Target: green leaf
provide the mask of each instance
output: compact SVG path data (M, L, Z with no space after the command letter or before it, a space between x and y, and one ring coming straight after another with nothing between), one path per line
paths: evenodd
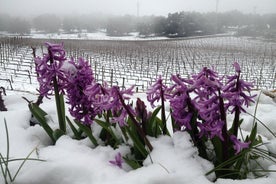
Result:
M234 133L234 123L233 123L231 128L228 130L228 134L231 135ZM239 128L240 127L243 121L243 119L240 119L238 123Z
M254 143L256 139L257 131L257 124L256 122L252 130L251 131L249 138L249 140L252 142L250 143Z
M172 114L172 109L170 109L170 115L172 124L172 128L173 132L174 132L181 129L180 127L176 122Z
M82 131L87 135L90 140L94 145L94 146L98 146L97 140L95 138L92 133L92 132L90 128L84 125L76 120L75 121L75 122Z
M150 134L148 135L153 136L157 138L160 134L161 135L162 133L162 126L163 128L162 124L163 124L161 119L157 117L156 117L154 121L153 120L152 124L149 124L150 128Z
M7 125L6 119L4 119L5 126L6 136L7 147L6 160L2 157L3 163L4 161L5 168L4 175L3 175L5 178L6 180L7 176L9 176L10 180L12 181L11 175L8 164L10 162L8 162L10 155L10 146L9 137L9 133Z
M154 137L158 137L158 135L162 134L163 123L161 119L157 117L157 115L161 109L161 106L160 106L156 108L153 112L146 125L146 135L152 136Z
M34 103L30 103L29 106L30 108L30 106L34 108L35 108L35 110L40 116L44 117L49 114L47 114L47 113L36 104Z
M255 120L256 120L270 132L274 137L275 139L276 137L276 135L268 126L255 116L254 116L251 114L247 112L247 114L253 117L254 119Z
M244 160L248 157L248 153L252 150L248 149L244 149L238 154L233 156L227 160L217 165L216 166L216 167L205 174L206 175L208 175L212 173L213 172L219 173L219 171L226 171L228 172L223 172L218 176L217 174L217 177L224 177L227 175L231 178L236 178L237 180L237 175L240 176L242 176L241 170L239 170L235 168L232 168L230 167L236 163L239 165L240 163L246 161Z
M205 174L206 176L216 171L221 170L225 170L228 168L224 168L225 166L233 164L238 159L241 157L241 154L237 154L239 155L236 155L233 157L229 159L224 162L221 162L223 163L217 165L216 167Z
M109 123L98 119L94 119L94 121L102 127L107 130L109 129L110 125Z
M66 116L67 123L68 123L70 127L73 132L76 139L79 140L83 137L81 137L82 131L78 131L73 124L70 119Z
M139 164L139 162L138 161L129 159L130 158L124 157L123 158L124 160L131 168L136 169L143 167Z
M52 140L54 142L55 142L55 138L53 136L53 131L51 127L49 126L45 117L47 114L46 112L42 110L39 106L33 103L31 103L28 105L30 110L33 115L38 121L43 128Z
M119 147L117 146L120 145L120 142L116 141L106 129L102 128L99 135L99 138L104 141L105 145L108 145L115 149Z
M154 120L161 109L161 106L157 107L152 113L152 116L150 117L149 122L151 125L152 121L154 121Z
M217 137L215 137L212 139L211 140L213 144L214 149L216 154L216 162L218 163L222 163L223 159L223 153L222 149L223 151L222 141Z
M66 132L66 124L65 119L64 106L64 102L63 95L61 94L59 94L59 89L57 79L56 77L53 77L52 82L53 82L54 90L55 100L56 104L56 108L58 117L59 129L60 129L64 132Z
M8 161L10 162L23 161L27 158L16 158L14 159L9 159ZM29 158L26 160L35 161L40 161L45 162L46 160L34 158ZM35 151L37 148L34 148Z
M8 161L6 161L6 160L2 155L0 152L0 164L2 175L4 178L6 184L9 183L8 180L8 175L9 177L10 181L12 179L8 166Z
M35 147L27 156L27 157L22 160L24 161L20 164L19 168L18 168L16 173L12 179L12 181L14 181L22 168L26 161L30 160L35 161L45 161L43 160L30 158L31 154L37 149Z
M128 137L127 132L125 128L124 127L120 127L122 134L122 135L127 143L128 139L129 141L129 135Z
M242 173L246 172L246 168L243 168L243 171L242 168L244 165L245 167L247 166L243 164L247 161L245 160L245 155L242 154L240 158L236 160L234 168L234 170L240 171L239 174L241 178L242 179L246 179L242 177L245 177L241 175L245 175Z
M5 128L6 134L7 150L6 157L2 157L4 156L0 153L0 166L3 178L4 178L6 184L11 183L15 180L21 169L27 160L41 161L40 159L30 158L31 154L37 149L35 148L28 154L26 158L24 158L10 159L10 151L9 134L8 129L6 121L6 119L4 119ZM9 169L9 163L14 161L23 161L18 168L15 175L12 177L11 173Z
M102 121L98 119L94 119L94 121L98 124L109 133L116 142L117 145L121 144L120 143L120 142L116 136L111 128L111 126L108 122Z
M58 129L57 129L53 131L53 136L55 140L55 142L62 136L65 134L62 130Z
M147 150L146 150L144 145L141 140L141 138L140 140L136 132L132 130L136 130L134 129L131 130L129 127L125 127L126 130L129 136L132 140L134 144L135 149L137 149L144 158L146 158L148 154Z

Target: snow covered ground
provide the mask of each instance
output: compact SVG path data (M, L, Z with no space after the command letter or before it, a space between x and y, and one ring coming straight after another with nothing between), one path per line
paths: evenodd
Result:
M31 115L28 109L28 103L21 98L23 96L34 101L38 98L35 94L37 86L37 82L33 80L29 82L28 74L20 75L16 73L18 77L14 79L13 87L19 91L7 91L7 96L3 96L8 112L0 112L0 153L5 157L7 149L6 135L4 125L4 119L6 119L9 131L10 151L11 158L24 158L34 149L36 149L30 158L38 158L46 161L27 161L14 182L16 184L92 184L105 184L113 183L117 184L126 183L137 184L146 183L151 184L206 183L210 183L214 176L205 177L205 173L212 169L213 165L197 156L197 151L190 142L188 134L184 132L175 133L172 137L162 136L156 139L151 138L151 142L154 148L150 155L144 162L144 167L136 170L132 170L124 163L122 169L111 164L109 161L114 159L115 155L120 152L123 156L131 151L127 146L121 146L115 150L110 147L99 146L94 148L91 142L87 139L79 141L73 139L68 135L62 137L57 141L56 145L52 145L50 139L45 132L39 125L33 126L28 125ZM258 106L256 116L264 123L276 134L276 100L262 94ZM221 184L276 184L276 173L269 173L266 177L255 179L240 180L220 179L214 183ZM45 99L42 107L49 115L49 123L51 127L58 127L56 109L54 101ZM263 136L263 140L268 143L266 146L271 152L276 153L276 139L260 123L258 129L258 133ZM247 114L243 114L244 121L242 127L245 134L252 129L253 118ZM254 50L251 43L243 42L244 45L238 44L233 45L234 49L241 50L241 47ZM21 162L9 162L11 174L15 174ZM224 43L219 39L202 39L201 42L209 44L215 41L219 44ZM276 170L276 165L266 162L262 163L269 169ZM23 58L27 62L26 58L32 59L31 51L29 47ZM256 104L252 104L247 111L254 115ZM188 41L189 48L198 44L198 40ZM260 65L253 65L249 68L257 73ZM145 100L145 93L138 93L134 96ZM271 48L271 53L275 47L275 44L271 44L263 49ZM55 37L57 35L46 35L42 34L43 38ZM244 52L231 56L235 58L239 54L243 57ZM272 53L270 63L274 62L274 56ZM204 56L205 60L209 62L214 58L210 56L210 61ZM223 48L227 49L230 46L222 44ZM0 175L0 183L4 183L2 176ZM75 39L78 35L72 35L71 39ZM247 69L248 66L246 62L243 66ZM4 85L5 81L1 81L0 86ZM97 38L104 39L103 34ZM233 39L236 43L241 39ZM207 49L206 53L214 53ZM253 63L249 58L248 63ZM66 39L71 38L68 34ZM263 46L263 42L258 44ZM191 54L191 58L196 58ZM10 71L15 73L15 69ZM260 91L253 92L259 94ZM265 63L264 66L270 66ZM33 78L35 74L31 73ZM275 68L271 67L274 72ZM245 70L248 75L249 71ZM158 54L162 52L155 52ZM29 91L29 93L23 91Z
M141 91L146 90L150 84L160 75L164 77L167 84L169 83L171 74L179 74L184 77L188 77L192 74L199 72L205 66L213 68L221 74L227 75L233 72L231 64L235 61L239 62L241 66L243 78L247 81L254 82L254 88L259 89L276 89L276 66L275 61L276 55L276 43L270 42L264 42L241 37L224 37L204 38L181 40L131 41L80 40L71 40L67 34L66 40L52 40L52 41L63 42L66 48L68 58L72 57L76 58L83 57L90 62L92 68L98 82L106 81L112 85L117 85L121 87L129 87L134 84ZM36 83L36 77L31 46L36 46L36 55L42 55L42 46L46 40L51 42L51 39L31 39L11 38L9 39L2 39L0 53L0 81L2 86L9 89L36 91L32 86Z
M132 32L125 36L108 36L105 31L101 31L90 33L85 33L87 32L81 33L42 33L35 31L30 31L32 32L28 35L26 35L22 36L27 38L44 39L64 39L83 40L152 40L169 39L168 37L154 36L147 37L141 36L140 37L138 32ZM3 36L19 36L16 34L12 34L4 32L0 32L0 37ZM21 36L23 35L18 35Z
M39 125L33 126L29 126L29 120L31 116L26 103L21 97L23 96L31 100L36 100L37 97L33 94L21 92L7 91L7 96L3 96L8 112L0 112L0 151L2 155L6 155L6 137L4 125L4 119L6 119L8 127L10 139L10 154L12 158L25 158L35 147L36 150L31 157L45 160L44 162L40 161L27 161L20 172L15 181L16 184L90 184L118 184L125 183L138 184L145 183L152 184L205 183L211 183L212 176L205 177L205 173L213 167L211 163L198 157L196 149L189 140L189 135L184 132L175 133L172 137L162 136L156 139L151 139L154 149L149 156L144 162L144 167L136 170L132 170L124 163L122 169L109 163L110 160L114 160L115 155L119 152L123 155L129 152L128 146L121 146L115 150L110 147L99 146L94 148L87 138L81 141L74 140L67 135L60 138L55 145L51 145L51 141L44 131ZM257 114L257 118L261 119L276 134L276 103L268 96L262 94L258 105ZM239 180L219 179L214 183L221 184L276 184L276 173L270 173L267 177L256 179ZM45 100L42 107L49 115L50 126L57 127L57 118L55 110L55 105L53 100ZM276 138L273 137L259 124L259 134L263 136L268 143L267 147L276 154ZM253 119L248 115L244 114L244 122L242 127L245 132L251 129ZM21 162L11 162L9 166L13 175ZM255 109L256 104L252 104L249 108L249 112L253 114ZM144 93L137 93L135 97L145 98ZM276 165L268 165L269 169L276 170ZM2 176L0 176L0 183L4 183Z

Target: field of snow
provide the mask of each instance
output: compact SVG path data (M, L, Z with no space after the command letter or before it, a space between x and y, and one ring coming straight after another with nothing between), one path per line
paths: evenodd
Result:
M188 77L193 74L198 72L205 66L213 68L222 75L233 73L231 65L235 61L241 64L243 78L248 81L253 81L256 89L276 89L276 43L272 42L264 42L245 38L231 37L219 37L209 38L165 40L145 41L99 40L88 40L52 39L52 42L64 43L68 56L76 58L83 57L91 63L96 78L99 82L106 81L112 85L117 85L121 87L128 87L134 84L139 91L145 91L151 83L161 74L165 79L166 83L170 83L170 76L177 73L184 77ZM49 39L28 39L19 38L4 38L0 39L0 79L3 86L8 89L12 89L35 91L32 84L36 84L36 75L34 69L33 57L31 47L36 47L36 55L40 55L46 49L41 45Z
M43 33L35 31L32 30L30 34L22 36L26 38L41 39L64 39L83 40L142 40L152 40L169 39L166 37L160 37L162 36L156 37L158 36L147 37L139 36L139 33L137 32L132 32L125 36L113 36L115 37L109 36L107 35L105 30L91 33L85 32L81 33L75 32L77 33ZM4 32L0 32L0 37L3 36L18 36L15 34L13 35L9 33Z
M0 113L0 153L5 156L7 149L6 135L4 125L5 118L9 129L10 154L12 158L24 158L35 148L30 158L38 158L45 161L27 161L14 182L16 184L89 184L93 183L97 184L112 183L118 184L125 183L171 184L186 183L212 183L213 175L206 177L205 173L212 169L213 165L197 156L197 151L190 142L188 133L183 132L175 133L172 137L162 136L155 139L150 139L154 149L144 162L144 167L136 170L131 170L125 162L122 169L113 165L109 161L114 159L115 155L120 152L123 156L131 151L127 146L121 146L115 150L110 147L99 146L94 148L91 142L87 139L79 141L71 139L69 134L60 138L55 145L51 145L51 140L39 125L30 126L29 122L31 115L26 101L20 97L24 96L30 100L37 100L36 89L38 85L34 68L31 45L37 48L36 54L40 56L45 48L40 46L47 40L36 39L12 38L8 39L0 39L1 52L0 57L0 86L7 88L7 96L3 96L8 111ZM262 42L245 38L227 37L220 38L206 38L186 40L136 42L130 41L120 41L52 40L58 42L63 41L69 56L75 57L84 57L90 62L98 82L105 80L111 84L126 88L134 83L139 91L145 91L151 82L155 80L157 76L161 74L169 81L170 74L180 73L185 78L197 72L204 66L213 67L221 74L231 74L233 60L240 63L242 70L242 77L249 81L255 80L255 88L262 89L275 89L276 65L275 60L276 43ZM261 94L256 116L276 134L276 100L266 95ZM276 175L273 171L262 178L241 180L219 179L214 183L221 184L276 184ZM42 107L49 115L49 126L58 127L55 104L53 100L45 99ZM257 132L262 136L268 150L276 154L276 139L260 124ZM244 121L242 127L244 133L251 130L253 118L247 114L243 114ZM9 163L12 176L13 176L22 161ZM272 163L263 161L265 168L276 171L276 165ZM250 104L248 112L254 114L256 104ZM145 93L136 93L133 101L137 97L145 99ZM0 184L5 182L0 174ZM253 92L259 95L260 89Z
M129 153L128 147L122 146L115 150L110 147L99 146L94 149L91 142L87 139L80 141L74 140L67 135L60 138L55 145L51 145L51 141L45 132L39 125L33 126L29 126L29 122L31 115L28 109L27 104L21 97L23 96L31 100L36 100L37 96L28 93L7 91L7 96L3 96L8 112L0 112L0 153L6 155L6 137L4 125L4 119L6 119L9 131L10 151L11 158L25 158L35 147L35 151L30 158L38 158L46 161L27 161L17 177L14 183L23 184L77 184L130 183L136 184L145 183L151 184L208 183L212 183L213 176L206 177L205 173L213 167L211 163L197 156L197 152L189 140L189 135L184 132L175 133L172 137L162 136L156 139L151 138L150 140L154 148L149 157L144 161L144 167L136 170L132 170L124 162L122 169L109 163L110 160L114 160L115 155L119 152L123 155ZM276 134L276 122L275 118L276 110L276 103L269 97L262 94L258 106L257 117L265 123ZM266 177L257 179L238 180L222 179L217 180L215 183L220 184L237 183L235 184L275 184L276 180L276 173L269 173ZM50 126L57 127L57 119L53 100L45 100L41 107L49 113ZM276 138L272 137L266 129L259 125L259 133L268 144L266 145L270 151L276 152ZM253 118L245 114L243 116L245 120L243 128L245 132L251 129ZM21 162L11 162L9 166L12 174L16 174L15 173ZM276 170L276 165L269 163L264 163L270 170ZM255 105L249 106L249 113L254 113ZM135 96L145 99L144 93L137 93ZM3 183L2 177L0 175L0 183Z

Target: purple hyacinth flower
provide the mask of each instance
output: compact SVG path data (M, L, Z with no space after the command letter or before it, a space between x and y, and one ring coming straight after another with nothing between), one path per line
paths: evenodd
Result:
M52 95L54 90L53 79L57 79L58 90L63 92L65 85L65 79L64 75L62 71L62 67L66 59L65 56L65 52L62 44L55 44L45 43L45 44L48 48L48 52L47 54L43 54L43 57L36 57L35 60L37 76L38 81L40 85L39 91L41 95L47 97L50 95Z
M223 142L224 140L224 139L222 135L222 130L225 123L225 122L219 120L214 123L212 123L211 122L210 127L208 127L208 131L210 135L210 137L211 139L215 137L215 136L219 137Z
M225 124L225 122L221 120L221 107L219 103L219 98L218 96L214 96L209 99L210 100L200 101L198 105L199 113L199 114L202 119L204 119L204 123L200 124L199 125L201 131L200 134L201 138L204 135L209 136L207 137L213 138L216 136L220 138L223 142L224 140L224 139L222 135L222 131L223 127Z
M55 44L47 42L45 44L48 48L49 53L48 54L54 58L52 59L58 61L62 62L60 61L64 61L66 60L65 53L66 55L63 44Z
M89 64L81 58L79 58L77 64L72 58L69 62L68 66L64 67L63 69L66 74L67 79L67 83L66 88L68 98L68 102L70 105L69 111L71 115L79 121L85 124L90 124L92 123L92 119L97 115L97 113L93 107L92 103L84 92L87 87L93 83L95 79L94 79L92 70Z
M193 78L194 82L192 87L197 95L195 99L197 101L203 101L207 99L209 99L209 97L213 95L217 95L218 91L219 90L221 89L223 85L221 81L223 79L219 77L217 72L214 71L205 67L204 67L201 72L200 71L198 75L194 75Z
M223 87L223 92L222 96L229 101L225 104L227 109L232 113L234 113L236 109L240 112L245 112L243 105L248 106L250 102L254 102L253 98L257 95L251 95L250 92L253 87L253 83L246 82L240 78L240 68L239 64L236 62L232 65L234 66L237 73L236 75L230 76L227 77L228 80L224 88Z
M233 65L234 67L236 72L239 73L241 72L240 65L239 66L238 62L234 62Z
M166 92L167 90L167 86L164 85L161 76L159 76L159 77L155 83L148 89L147 94L147 99L150 103L153 108L155 107L155 102L157 102L162 99L162 94L164 98L164 100L165 100L169 98Z
M114 165L120 167L118 168L122 168L123 159L122 158L121 153L118 153L117 155L116 153L115 160L112 160L108 162Z
M178 125L181 127L185 126L188 130L192 129L190 122L191 124L192 115L198 111L196 108L194 103L189 94L193 89L191 86L194 82L191 80L187 80L182 78L178 75L174 75L170 78L175 83L172 88L168 88L167 91L172 93L166 97L170 99L170 105L172 109L172 115Z
M87 86L86 90L84 92L88 98L93 104L94 109L98 114L104 111L111 111L113 115L111 121L115 123L118 123L121 127L126 125L126 119L128 114L126 109L133 114L135 114L135 113L131 106L127 105L123 106L122 101L127 100L131 99L130 98L129 96L133 94L133 90L134 86L126 90L120 90L119 87L115 86L108 88L106 84L102 85L101 85L97 83L91 83L93 84Z
M104 83L104 86L98 83L94 82L91 83L93 84L88 85L84 91L84 93L87 97L89 101L91 101L94 107L94 109L97 114L101 114L106 108L110 103L110 98L108 89Z
M220 78L216 72L206 67L205 66L198 75L194 75L193 78L194 82L192 87L196 95L196 97L192 100L198 110L198 114L203 123L197 123L200 130L199 137L206 136L212 139L216 136L220 138L223 142L225 138L222 135L223 129L226 124L224 119L225 119L223 112L225 107L221 103L221 99L220 92L223 85Z
M185 93L178 96L173 97L175 98L170 99L170 105L172 109L172 115L176 122L180 127L184 126L189 130L191 130L191 127L190 122L193 114L194 113L189 111L187 100L188 102L189 96Z
M105 105L104 109L106 110L110 110L111 108L115 113L115 111L119 111L122 107L122 104L120 100L120 96L123 100L129 100L130 98L129 96L133 94L133 90L134 86L126 90L120 90L118 86L114 86L108 90L109 99L109 103Z
M127 122L127 115L128 115L126 110L124 109L122 109L119 116L115 117L116 116L112 117L112 120L111 121L115 123L117 122L118 123L120 127L126 126L127 125L126 120Z
M200 128L199 138L200 137L206 136L211 138L211 139L215 137L215 136L219 137L223 142L224 140L222 133L222 130L225 123L222 121L217 121L210 123L211 122L207 123L198 123L198 127Z
M135 115L135 112L131 106L126 104L125 107L122 103L122 99L123 101L131 99L130 98L129 95L132 95L134 86L132 86L132 87L126 90L119 90L119 88L117 87L112 87L111 89L111 93L110 93L112 98L111 99L110 105L106 106L114 113L112 114L119 114L119 116L111 118L113 122L118 122L120 127L127 125L126 121L128 113L129 112L133 115Z
M242 151L243 149L248 148L249 148L250 143L252 142L248 141L250 142L244 142L244 143L238 140L236 136L235 135L231 135L230 138L230 139L234 144L234 146L233 146L236 151L235 153L236 155Z

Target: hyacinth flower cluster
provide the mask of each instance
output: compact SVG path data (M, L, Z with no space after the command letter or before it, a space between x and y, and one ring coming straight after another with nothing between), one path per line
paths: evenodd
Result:
M37 79L40 85L39 90L40 96L49 98L49 96L54 94L55 96L57 110L59 125L59 130L52 132L51 128L44 122L44 128L48 130L47 132L54 142L57 137L59 137L66 132L65 114L63 110L62 112L64 88L66 84L66 78L62 69L63 65L66 60L65 51L62 44L53 44L46 42L45 44L47 48L48 53L43 54L43 57L35 57L34 61L35 61L36 70L37 74ZM45 117L42 116L42 117L38 118L43 120L39 120L45 122ZM31 105L37 105L35 104L28 104Z
M95 146L98 145L96 138L92 135L91 125L95 122L99 124L116 142L115 147L120 143L120 138L118 138L112 130L118 125L125 136L124 140L135 139L134 144L140 146L139 150L145 158L148 153L147 149L152 150L152 146L142 129L141 123L137 121L135 109L131 106L129 101L130 97L133 93L134 86L128 89L124 90L119 89L117 86L109 87L106 83L102 84L97 83L90 65L82 58L75 60L72 58L67 60L62 44L55 44L45 43L49 53L44 54L42 58L38 57L35 58L36 70L40 86L39 89L40 95L49 98L54 94L57 106L57 112L60 124L60 129L54 131L49 126L45 117L46 113L34 103L29 104L30 109L35 117L40 121L40 123L54 142L62 135L66 133L66 127L64 123L66 119L76 138L81 138L84 132L88 136ZM66 101L69 105L69 113L74 119L75 124L79 127L79 129L75 128L69 117L65 117L64 101L62 96L66 96ZM106 122L105 123L95 117L104 117ZM131 129L126 127L131 123L133 127ZM132 131L136 133L131 133Z
M183 78L179 75L172 75L171 80L174 83L170 86L166 86L161 76L156 81L147 91L147 99L153 108L152 112L148 111L144 102L139 98L133 103L133 87L123 90L116 86L109 86L105 83L101 84L96 81L91 67L88 62L81 58L76 60L66 58L63 45L46 43L49 52L41 57L35 57L37 75L40 86L39 91L42 96L49 98L54 93L57 105L57 113L61 115L59 120L65 121L65 114L63 94L69 107L68 111L74 119L75 125L67 116L66 119L76 139L82 139L85 134L92 142L96 146L100 144L111 145L115 150L121 143L130 146L131 154L122 156L119 152L110 163L121 168L124 161L132 167L137 168L142 166L153 147L147 137L156 137L169 134L165 109L165 102L169 103L171 112L166 115L171 116L173 131L187 131L190 135L192 141L201 157L213 162L217 170L213 170L218 177L242 178L241 176L233 173L244 169L241 160L238 164L233 158L239 158L256 144L256 126L249 137L240 141L238 132L241 123L240 114L245 111L245 107L252 103L254 97L250 93L253 85L241 79L241 70L238 62L233 63L235 74L231 76L221 77L213 70L205 67L197 74L188 79ZM45 117L47 113L32 103L30 107L33 114L41 123L43 127L54 142L62 135L66 133L66 127L64 121L59 131L53 131L48 125ZM92 128L99 125L101 129L99 137L94 137ZM226 127L232 123L227 122L227 114L233 114L234 118L232 126ZM226 83L222 82L226 79Z
M156 107L155 103L161 101L161 118L162 122L166 122L165 106L165 102L169 97L170 99L170 95L168 91L169 90L166 85L164 85L163 81L160 75L159 77L153 85L148 89L147 94L147 99L150 103L152 107L152 108ZM168 134L167 126L166 123L163 123L163 127L162 130L164 134Z
M69 111L71 115L79 121L84 123L85 124L90 124L92 123L92 119L97 115L97 112L93 106L92 101L90 101L87 95L84 95L84 91L87 87L93 83L95 83L95 79L94 79L92 70L89 64L86 62L81 58L79 58L76 63L72 57L66 64L63 68L66 78L66 85L65 87L69 105L70 103Z
M37 79L40 85L39 90L39 91L42 96L49 97L49 95L53 95L55 90L57 90L54 88L57 88L59 92L63 90L64 86L65 77L63 72L62 71L62 67L66 59L65 55L65 51L62 44L53 44L46 42L45 45L46 45L48 49L48 53L44 54L42 58L38 56L38 57L35 58L36 71L38 75Z
M253 85L240 79L240 66L236 61L233 65L236 71L236 74L232 76L227 76L227 81L225 85L223 83L223 77L219 77L218 74L214 71L205 67L197 75L193 75L191 79L184 79L177 75L172 76L172 80L174 84L171 90L173 92L170 102L175 125L174 126L174 131L185 130L189 133L194 144L198 149L199 155L206 159L213 161L216 166L220 166L237 155L241 154L243 150L250 148L251 140L241 141L237 138L238 134L238 129L241 122L239 117L241 112L245 112L244 106L248 106L255 96L250 94ZM223 170L215 172L218 176L218 177L226 175L229 177L237 177L230 174L227 170L234 166L234 163L226 165L219 169ZM231 128L227 127L227 113L234 113L234 120ZM215 154L208 153L207 144L208 140L212 142Z

